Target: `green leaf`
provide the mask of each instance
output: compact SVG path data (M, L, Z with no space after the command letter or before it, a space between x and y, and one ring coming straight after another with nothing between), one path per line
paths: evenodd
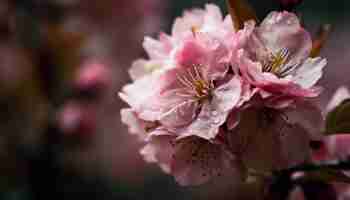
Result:
M346 99L348 100L345 100L340 104L333 110L329 112L326 118L326 132L328 135L340 133L344 134L345 133L349 133L350 135L350 99Z

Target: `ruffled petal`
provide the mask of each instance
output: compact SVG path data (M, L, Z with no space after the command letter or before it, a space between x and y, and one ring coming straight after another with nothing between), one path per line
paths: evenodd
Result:
M176 138L169 133L170 132L165 131L165 129L157 129L151 133L150 134L149 140L147 144L140 150L140 153L143 157L145 161L152 163L158 163L162 170L166 173L171 173L171 168L172 156L174 152L173 144L173 140Z
M312 42L310 34L304 30L301 26L298 18L295 14L287 12L271 12L264 20L261 24L257 31L257 35L265 45L272 53L276 53L282 49L287 48L290 53L291 60L288 62L291 64L295 64L299 63L309 57L310 52L312 47Z
M166 112L160 116L159 122L164 126L168 128L173 128L182 127L187 125L193 121L197 115L199 109L199 105L198 101L190 100L185 100L179 103L169 107L171 108Z
M233 180L237 179L241 179L238 168L234 160L234 157L225 150L224 150L222 145L212 143L204 139L195 136L191 136L176 141L175 146L175 150L171 167L171 170L176 179L179 184L183 186L194 185L199 185L207 182L211 179L217 176L232 176Z
M240 157L248 168L252 168L258 170L273 170L286 168L299 163L299 164L308 159L310 154L309 150L309 141L310 139L305 131L299 127L289 125L279 112L275 111L270 111L262 109L257 109L252 107L241 112L240 121L238 125L229 136L230 146Z
M147 60L143 59L139 59L135 61L132 64L131 68L129 69L129 73L132 79L132 80L136 80L141 77L149 73L146 68L147 62Z
M144 39L143 46L147 53L151 60L152 59L159 59L166 58L169 53L164 45L161 40L156 40L150 37L145 37Z
M263 75L262 68L261 64L258 62L254 62L250 59L248 58L248 54L242 49L238 51L237 55L239 68L241 73L242 73L242 78L249 83L254 85L256 84L260 84L265 82Z
M172 31L172 35L176 41L183 41L183 39L193 34L192 30L198 33L203 33L208 34L217 39L224 40L235 32L234 27L233 29L232 21L229 15L224 19L219 7L213 4L207 4L204 9L194 9L187 11L185 11L183 16L176 19Z
M230 56L229 51L225 45L218 40L215 39L204 33L198 33L195 37L191 36L177 52L176 55L177 64L181 66L185 66L200 65L204 68L205 75L207 79L211 79L213 80L219 77L223 77L228 70L228 66L230 62Z
M269 58L271 51L269 50L264 42L257 33L257 27L254 26L256 26L255 21L251 20L252 21L245 22L244 27L245 28L238 32L238 38L237 42L239 47L244 49L247 53L250 59L251 59L256 62L260 62Z
M205 8L206 12L206 15L204 17L204 23L210 25L212 25L214 27L223 22L223 16L219 7L214 4L206 4Z
M123 109L120 111L121 115L121 121L128 126L129 133L137 135L141 140L142 140L146 139L146 135L145 126L144 122L137 117L136 113L131 110L133 109Z
M129 70L130 77L135 81L147 75L151 75L151 73L157 70L160 70L165 68L166 63L165 63L161 60L151 60L139 59L133 62L131 67Z
M242 89L242 85L241 81L238 77L234 77L227 83L222 85L215 90L213 95L212 104L214 108L217 108L214 110L218 110L221 112L227 112L231 110L239 101L241 96Z
M193 9L189 11L185 11L183 16L181 17L176 18L172 28L172 36L176 37L178 40L183 39L184 36L190 34L193 27L199 28L202 26L204 19L205 11L201 9Z
M321 133L324 128L323 126L324 124L324 118L323 118L321 109L317 106L311 102L305 101L301 102L297 102L294 107L285 111L285 114L287 118L288 123L292 125L297 125L301 127L307 131L312 139L314 140L318 140L322 138L322 134Z
M213 33L215 36L217 31L218 31L223 34L224 34L224 29L221 29L221 27L223 23L223 17L221 11L219 7L213 4L208 4L205 6L206 14L205 16L204 14L203 24L201 28L200 26L200 31L206 33Z
M123 100L136 110L139 110L141 106L147 102L147 100L159 92L159 84L158 82L160 75L159 73L153 73L150 75L148 75L136 80L136 81L123 87L121 92L119 94L120 98Z
M182 47L177 51L176 56L176 60L178 65L183 66L189 66L197 64L204 64L206 57L205 57L208 53L207 48L206 50L205 45L201 44L196 38L191 37L191 38L186 40Z
M324 59L317 57L319 58L310 58L308 59L298 68L293 76L292 81L296 83L302 87L303 88L310 88L316 84L318 80L322 77L323 72L323 68L327 65L327 63L326 59Z
M214 91L213 96L211 100L203 103L201 110L196 119L187 127L181 131L181 137L185 137L193 135L209 140L214 139L217 135L219 131L219 127L227 120L227 117L232 109L237 105L240 99L241 93L241 83L238 78L234 77L228 83L224 84L218 88Z

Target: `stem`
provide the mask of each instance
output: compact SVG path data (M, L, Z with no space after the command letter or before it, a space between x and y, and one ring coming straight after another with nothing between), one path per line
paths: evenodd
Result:
M268 178L272 176L272 173L263 171L258 171L254 169L248 169L248 175L255 177L262 178Z
M336 199L335 193L328 187L328 183L324 182L319 182L316 180L304 180L303 178L292 180L292 174L299 172L312 172L324 170L350 170L350 161L341 161L337 163L327 164L304 164L294 167L273 172L272 181L265 199L277 199L284 200L288 198L290 191L296 186L301 186L307 196L307 199L324 199L319 197L323 196L327 199ZM324 192L319 196L319 189L320 187L324 189L322 189L320 191ZM316 190L318 192L313 192ZM324 191L327 189L327 192ZM318 198L312 198L317 197Z
M294 167L291 168L278 171L277 170L277 174L288 174L290 175L296 172L309 172L323 170L327 169L336 170L350 170L350 161L340 161L339 163L333 164L305 164Z

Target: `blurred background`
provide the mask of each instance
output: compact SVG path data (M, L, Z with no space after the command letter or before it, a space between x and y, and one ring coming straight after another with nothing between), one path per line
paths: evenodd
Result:
M138 152L141 145L134 136L129 135L125 126L121 124L119 110L126 106L116 95L123 85L130 81L127 71L134 59L146 56L141 46L144 35L156 36L161 30L169 33L174 18L181 15L184 9L195 7L203 7L205 3L212 2L220 5L226 14L225 0L59 0L0 0L0 115L0 199L8 200L45 199L85 199L90 200L129 199L133 200L154 199L233 199L229 184L206 185L194 188L185 188L178 186L172 178L162 173L158 167L144 162ZM321 24L332 24L332 32L321 53L329 62L321 83L325 88L320 104L324 106L336 88L342 85L350 86L350 38L349 15L350 1L342 0L306 0L296 9L301 15L307 28L315 35ZM281 10L280 0L249 0L261 19L272 10Z

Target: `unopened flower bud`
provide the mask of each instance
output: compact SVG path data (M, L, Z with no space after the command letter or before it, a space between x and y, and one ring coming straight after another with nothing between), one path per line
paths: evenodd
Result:
M91 98L95 98L99 97L102 93L104 93L110 84L111 81L109 69L103 64L93 61L85 64L78 70L75 79L74 85L76 89L80 96Z
M80 138L84 138L88 136L93 134L96 130L96 113L91 109L83 107L85 106L74 102L70 102L63 106L63 107L60 113L59 111L58 118L58 126L61 130L64 135L68 136L72 136Z

